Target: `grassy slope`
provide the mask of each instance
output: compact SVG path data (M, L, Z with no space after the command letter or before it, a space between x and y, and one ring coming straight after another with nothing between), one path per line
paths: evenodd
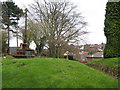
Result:
M36 58L32 59L19 59L7 60L3 59L3 73L3 88L117 88L118 86L118 81L102 73L85 65L78 62L66 60L65 59L61 59L43 58Z
M120 58L111 58L107 59L99 59L89 62L89 64L93 64L106 65L111 67L116 66L120 66Z
M99 70L100 70L108 74L113 76L119 80L120 80L120 74L119 76L120 68L120 58L111 58L107 59L100 59L92 61L88 63L87 64L87 65Z

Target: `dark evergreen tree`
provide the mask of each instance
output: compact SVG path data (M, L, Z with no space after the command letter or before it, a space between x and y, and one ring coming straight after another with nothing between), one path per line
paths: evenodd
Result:
M21 10L17 5L14 5L16 4L12 1L4 1L6 2L2 2L2 22L8 31L7 30L8 34L7 32L8 40L7 39L8 43L8 49L7 50L9 55L9 41L10 33L9 35L10 30L10 26L15 25L19 24L18 23L18 21L23 14L22 8Z
M105 25L104 32L107 39L106 48L105 46L104 55L105 58L120 57L120 2L107 2L106 9L105 21L104 23Z

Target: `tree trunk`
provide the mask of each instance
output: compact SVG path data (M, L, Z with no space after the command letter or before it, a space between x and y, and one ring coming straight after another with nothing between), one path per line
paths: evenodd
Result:
M7 26L8 32L8 44L7 53L9 56L9 49L10 37L9 33L10 31L9 25Z

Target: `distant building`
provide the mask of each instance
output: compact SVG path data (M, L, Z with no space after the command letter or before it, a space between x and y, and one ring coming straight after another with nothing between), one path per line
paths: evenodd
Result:
M84 51L85 52L89 52L89 54L93 54L99 52L99 51L103 51L105 47L105 44L87 44L85 45L84 46L83 52Z
M105 46L105 44L87 44L85 45L81 45L80 48L81 61L89 61L94 60L99 58L103 58L103 53Z
M92 55L87 55L86 58L87 61L94 61L92 60L103 58L103 52L98 52Z

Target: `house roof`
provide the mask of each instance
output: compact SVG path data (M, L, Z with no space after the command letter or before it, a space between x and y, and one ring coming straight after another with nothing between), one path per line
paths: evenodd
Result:
M87 55L87 57L98 57L102 58L103 56L103 52L98 52L92 55Z

